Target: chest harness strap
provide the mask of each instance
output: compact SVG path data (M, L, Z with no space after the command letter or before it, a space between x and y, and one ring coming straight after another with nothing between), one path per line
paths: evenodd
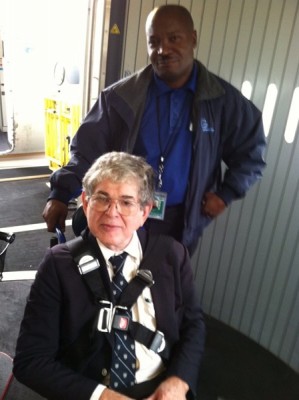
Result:
M142 269L142 262L140 265L141 269L138 270L136 276L128 283L116 305L114 301L110 301L100 271L101 265L106 267L106 263L102 254L99 248L99 259L92 256L87 240L80 236L65 243L69 249L81 275L85 283L92 294L95 301L100 310L97 326L98 331L102 332L108 335L108 339L111 343L111 334L112 329L125 330L137 341L167 360L170 353L170 347L162 332L158 330L154 331L120 313L121 310L130 309L137 300L145 287L151 287L154 283L151 271L146 269Z

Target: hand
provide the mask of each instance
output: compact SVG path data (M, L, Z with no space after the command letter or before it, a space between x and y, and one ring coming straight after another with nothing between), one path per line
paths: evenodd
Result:
M120 393L114 391L110 389L106 388L102 393L99 399L100 400L135 400L133 399L128 397Z
M177 377L169 377L159 385L153 394L144 400L186 400L186 395L189 389L189 387L187 383L181 379Z
M48 201L43 211L42 215L45 221L46 221L47 227L48 232L55 232L55 226L59 226L64 233L65 229L65 221L67 217L68 211L68 206L63 203L63 202L53 199Z
M202 213L210 218L215 218L225 210L226 206L225 202L218 196L214 193L210 192L206 192L204 196L202 203Z

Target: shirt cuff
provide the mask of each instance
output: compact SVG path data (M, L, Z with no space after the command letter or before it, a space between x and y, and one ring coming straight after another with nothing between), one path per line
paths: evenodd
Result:
M99 400L99 399L102 394L102 393L107 387L101 384L99 384L96 388L92 394L92 397L91 395L90 400Z

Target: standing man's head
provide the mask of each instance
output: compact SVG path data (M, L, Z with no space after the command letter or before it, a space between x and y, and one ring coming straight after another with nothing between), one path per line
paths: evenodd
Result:
M155 182L155 176L152 168L143 158L126 153L120 152L113 152L105 154L97 159L86 174L83 180L83 189L82 198L83 208L87 218L88 226L92 234L97 238L107 247L115 251L121 251L128 245L131 240L134 231L143 225L149 214L153 205Z
M182 6L178 5L163 5L153 10L148 16L146 23L147 49L152 64L156 74L168 84L171 88L178 88L185 84L192 72L194 55L194 49L197 44L197 37L192 18L188 10Z

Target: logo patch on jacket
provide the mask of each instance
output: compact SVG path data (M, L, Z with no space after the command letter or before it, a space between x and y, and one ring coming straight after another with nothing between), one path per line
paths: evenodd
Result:
M204 118L202 118L201 121L201 126L202 132L207 133L213 133L214 131L214 127L209 126L209 125L206 119Z

